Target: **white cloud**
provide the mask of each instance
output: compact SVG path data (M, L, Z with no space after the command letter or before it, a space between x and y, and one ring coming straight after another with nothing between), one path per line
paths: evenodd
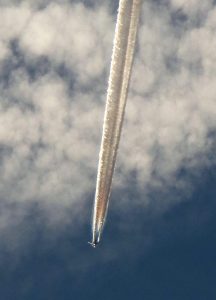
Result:
M0 148L1 170L0 197L3 201L28 203L34 201L46 205L53 215L52 203L58 203L66 208L71 206L75 216L85 204L89 195L94 191L96 175L96 171L105 100L106 84L109 67L114 29L114 18L105 1L91 9L80 3L58 2L49 3L39 10L36 7L39 1L32 3L11 1L9 6L0 1L0 60L2 64L0 90ZM184 186L177 174L181 168L186 168L189 173L203 168L208 160L214 141L210 134L216 128L215 85L215 70L216 66L215 51L215 9L211 1L203 2L203 21L197 28L195 13L199 11L199 18L201 13L200 2L170 1L169 9L161 4L160 11L152 1L146 1L143 5L142 20L139 33L139 45L135 60L130 92L127 105L125 123L117 162L118 168L114 184L124 189L131 172L136 171L137 177L137 187L141 191L150 191L155 187ZM179 30L179 25L172 22L172 11L182 9L191 20L184 30ZM170 199L160 199L164 208L169 207ZM16 40L17 53L10 44ZM139 199L144 205L148 202L146 198ZM63 221L65 215L61 213L59 218ZM2 215L5 224L9 219ZM181 23L188 22L180 19Z
M70 5L49 4L44 10L36 12L31 19L20 40L20 44L22 49L31 55L37 56L46 55L55 63L64 63L74 71L79 78L86 82L99 76L104 70L106 66L104 59L107 61L107 44L110 40L113 27L112 19L106 8L101 6L95 11L86 8L82 3Z
M199 12L200 13L203 15L212 8L213 4L213 0L202 1L200 0L193 0L189 1L183 0L170 0L171 3L175 9L180 9L185 13L188 15L196 16Z

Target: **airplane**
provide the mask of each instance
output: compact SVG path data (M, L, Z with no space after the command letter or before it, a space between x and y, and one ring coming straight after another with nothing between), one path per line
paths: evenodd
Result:
M97 232L97 234L94 234L92 242L88 242L93 248L97 248L95 247L99 244L100 240L100 232Z
M93 248L97 248L95 247L100 243L97 241L93 241L95 242L88 242Z

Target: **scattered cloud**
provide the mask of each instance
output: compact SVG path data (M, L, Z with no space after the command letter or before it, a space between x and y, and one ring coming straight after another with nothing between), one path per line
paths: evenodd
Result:
M28 205L35 202L46 207L52 218L56 218L52 205L58 204L63 210L70 207L70 218L75 218L77 214L86 204L89 195L93 195L95 185L97 164L102 125L115 19L113 12L113 4L108 5L105 1L97 1L98 5L80 1L0 1L0 163L1 167L0 200L6 205L13 203ZM136 174L136 187L144 196L139 199L140 204L147 205L149 192L159 189L163 190L175 186L181 191L191 186L179 175L183 169L187 174L197 174L207 165L215 165L215 157L211 155L215 141L214 136L216 124L215 89L216 63L215 46L216 42L215 31L216 24L215 20L216 8L213 1L195 1L172 0L162 3L158 1L145 1L143 4L138 43L119 154L114 186L125 190L132 174ZM7 214L3 209L0 218L0 230L6 229L13 215L7 207ZM165 210L175 200L170 196L160 200ZM57 219L65 222L65 214L61 213ZM127 205L126 199L121 205Z

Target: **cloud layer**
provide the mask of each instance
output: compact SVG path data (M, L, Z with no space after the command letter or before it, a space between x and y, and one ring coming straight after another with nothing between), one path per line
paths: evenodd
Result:
M115 23L114 4L107 5L104 1L99 1L95 4L78 1L0 1L0 133L0 155L1 171L0 194L3 208L0 216L2 228L6 228L10 221L8 203L26 203L35 202L48 207L48 212L55 215L51 207L57 204L65 208L70 207L70 218L75 218L93 194L95 185L98 154L101 135L107 82ZM138 43L119 154L114 186L124 191L131 179L131 174L135 175L136 187L142 196L137 200L145 206L149 203L149 194L157 190L169 190L173 185L180 191L191 186L181 176L182 170L188 174L199 174L206 165L211 165L215 163L213 151L216 122L215 89L216 70L215 37L216 24L215 20L216 8L213 1L195 1L172 0L164 2L154 1L144 1ZM157 199L166 210L176 197L170 196L164 199ZM64 221L66 214L59 214L58 219ZM122 200L121 205L127 205L127 200Z

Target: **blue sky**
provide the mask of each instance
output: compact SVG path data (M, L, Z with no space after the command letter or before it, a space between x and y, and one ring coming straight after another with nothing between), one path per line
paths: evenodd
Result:
M215 271L215 179L215 139L216 117L215 94L216 66L215 47L216 7L213 0L188 2L183 0L151 1L147 0L143 2L138 39L121 143L118 155L108 216L101 245L95 250L86 244L91 238L91 220L99 149L116 14L116 2L98 1L51 1L47 0L29 1L10 1L0 1L0 162L1 170L0 193L0 290L2 299L84 299L98 297L105 299L213 299L216 294L214 285Z
M132 205L133 216L136 217L136 232L132 229L128 228L124 236L120 231L115 234L119 219L111 208L104 235L104 241L97 249L93 249L87 245L86 241L89 237L89 227L86 223L74 238L70 226L62 231L57 237L44 237L43 223L37 224L37 213L26 226L31 227L32 237L27 251L21 254L18 261L16 257L6 254L1 262L1 281L0 286L3 299L72 299L89 299L100 296L104 299L130 299L134 297L138 299L169 299L212 299L216 296L215 281L216 270L215 259L216 244L215 239L215 170L206 170L208 174L188 203L179 204L159 218L144 220L145 211L137 212L136 205ZM147 248L145 244L145 236L151 235L153 242ZM114 251L114 257L104 261L103 256ZM133 217L129 217L129 222L134 222Z

